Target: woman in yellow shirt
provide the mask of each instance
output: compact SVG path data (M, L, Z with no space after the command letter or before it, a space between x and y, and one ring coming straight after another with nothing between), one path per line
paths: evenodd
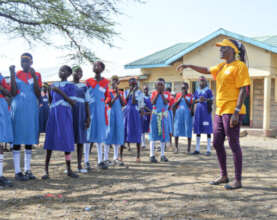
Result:
M221 171L221 176L209 184L216 185L223 184L229 182L226 165L226 154L224 144L225 137L226 135L233 154L235 169L235 180L230 184L225 185L225 189L237 189L242 187L241 179L242 169L242 154L239 140L240 128L243 116L246 112L246 108L243 104L247 93L247 88L250 84L250 79L247 66L246 66L245 61L246 51L244 45L237 41L232 39L224 39L223 41L216 44L216 46L220 47L220 57L225 60L225 61L216 66L209 68L201 67L193 65L188 65L182 64L177 67L177 71L181 71L186 68L189 68L203 74L211 74L216 82L216 114L214 120L214 137L213 144L216 151Z

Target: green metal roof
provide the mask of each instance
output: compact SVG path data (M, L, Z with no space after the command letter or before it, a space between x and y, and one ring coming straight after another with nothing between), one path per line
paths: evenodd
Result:
M157 65L161 64L160 68L168 65L163 65L168 59L184 50L186 48L193 43L179 43L172 46L154 53L143 58L137 60L128 64L128 66L141 66L139 65L150 66L147 68L151 68L152 65ZM154 66L157 67L159 66Z
M193 43L179 43L165 49L161 50L143 58L137 60L126 65L125 66L126 69L145 68L150 68L165 67L170 66L170 64L174 62L193 50L207 42L212 39L218 36L222 35L242 41L267 50L277 54L277 35L271 36L267 36L251 38L247 37L228 31L224 29L220 29Z
M261 41L272 46L277 47L277 35L272 35L274 36L265 36L252 38L259 41Z

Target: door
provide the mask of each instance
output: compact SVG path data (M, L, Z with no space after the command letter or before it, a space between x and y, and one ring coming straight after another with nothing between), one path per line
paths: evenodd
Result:
M242 124L245 126L250 126L250 96L251 95L247 96L244 103L246 107L246 115L244 117Z

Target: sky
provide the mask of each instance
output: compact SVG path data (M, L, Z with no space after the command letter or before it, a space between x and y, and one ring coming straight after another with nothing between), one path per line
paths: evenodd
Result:
M140 73L140 69L124 69L124 65L155 52L181 42L193 42L198 40L221 28L243 35L251 37L270 35L277 35L277 0L234 0L230 1L214 0L147 0L142 4L129 0L119 6L124 15L116 16L115 20L118 24L115 30L121 34L113 39L113 43L115 47L111 48L100 43L96 45L91 45L91 49L106 63L105 77L110 77L113 75L131 75ZM49 81L58 80L58 70L61 65L69 63L64 57L66 52L47 46L39 45L35 45L31 48L23 39L9 39L9 36L0 35L1 39L0 44L0 72L5 76L9 75L8 69L10 65L14 64L18 70L20 67L19 58L22 53L27 51L32 53L34 58L34 66L35 70L41 73L43 81ZM88 78L93 76L91 65L83 65L84 75L84 79Z

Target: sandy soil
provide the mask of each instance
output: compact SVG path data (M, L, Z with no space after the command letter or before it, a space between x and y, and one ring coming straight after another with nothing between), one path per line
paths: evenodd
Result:
M207 183L215 178L219 173L215 152L209 158L203 154L196 156L186 155L184 141L181 146L181 152L177 155L170 151L166 153L171 162L167 163L149 164L148 151L142 151L142 160L141 164L135 163L135 146L131 146L133 151L125 153L125 162L128 167L112 167L104 172L96 168L96 153L94 147L92 155L93 171L88 174L81 174L79 179L71 179L63 173L65 166L63 153L58 152L54 153L50 170L51 179L46 181L40 179L43 173L44 158L45 154L42 148L38 148L33 152L32 171L39 179L22 183L14 181L15 186L11 188L0 189L0 219L79 219L165 219L277 219L277 139L247 136L241 139L244 157L243 166L243 188L236 191L227 191L221 186L211 186ZM12 153L5 153L5 164L4 171L6 176L14 180ZM233 179L234 175L233 164L231 152L227 145L229 179ZM73 169L76 170L76 155L74 152L73 163ZM205 153L205 141L201 147L202 153ZM49 193L55 197L45 197ZM112 149L110 154L112 158Z

